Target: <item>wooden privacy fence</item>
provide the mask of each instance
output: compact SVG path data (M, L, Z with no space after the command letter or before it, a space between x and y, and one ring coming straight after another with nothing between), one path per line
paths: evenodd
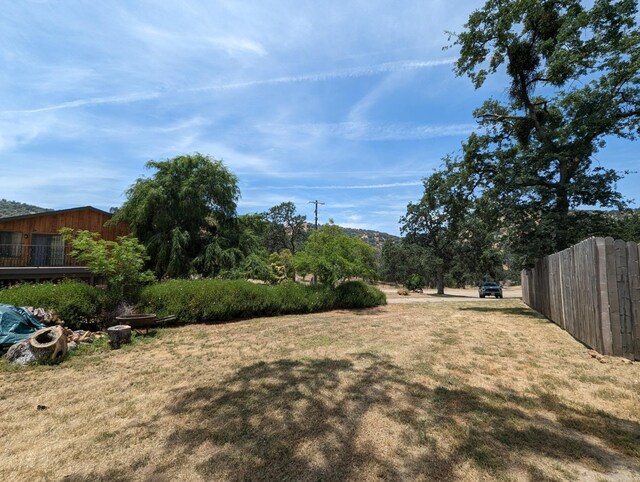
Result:
M637 243L605 238L590 238L565 250L538 260L533 270L522 270L521 277L524 302L570 333L577 339L600 353L640 360L640 250Z

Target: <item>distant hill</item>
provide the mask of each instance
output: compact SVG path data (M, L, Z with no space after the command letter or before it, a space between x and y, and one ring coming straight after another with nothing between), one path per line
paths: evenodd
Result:
M0 199L0 218L10 217L38 213L42 212L51 211L51 209L44 208L14 201L10 201L5 199Z
M377 231L372 230L360 229L341 227L344 233L350 236L361 240L377 249L381 249L384 244L388 240L397 240L401 239L397 236Z

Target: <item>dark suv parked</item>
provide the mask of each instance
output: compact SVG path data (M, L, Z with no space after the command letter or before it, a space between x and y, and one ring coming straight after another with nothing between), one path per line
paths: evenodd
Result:
M479 297L484 298L487 296L493 296L496 298L503 298L503 294L502 287L498 283L494 282L485 282L480 285L479 290Z

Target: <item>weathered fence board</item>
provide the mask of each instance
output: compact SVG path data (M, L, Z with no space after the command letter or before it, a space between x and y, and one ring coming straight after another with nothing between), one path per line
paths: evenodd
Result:
M616 266L615 251L615 243L613 238L607 237L605 243L607 266L607 288L609 299L610 320L612 333L612 354L618 355L622 355L622 339L620 321L620 313L619 300L617 292Z
M599 315L602 343L602 349L597 351L607 355L612 355L612 336L610 314L606 272L606 246L604 238L595 238L598 268L597 271L597 289L599 294L598 301L600 314Z
M640 247L634 242L626 242L609 238L590 238L565 250L538 260L533 269L522 271L522 285L524 302L544 315L587 345L604 354L620 356L640 360Z
M630 351L635 359L640 359L640 249L635 242L627 242L627 256L628 270L629 286L630 306L631 304L630 328L629 328L632 346ZM633 358L629 354L628 358Z

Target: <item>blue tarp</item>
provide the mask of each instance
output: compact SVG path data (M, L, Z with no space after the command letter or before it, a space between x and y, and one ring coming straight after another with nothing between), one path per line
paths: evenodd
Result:
M25 309L17 306L0 304L0 346L7 346L12 345L22 340L29 338L32 334L38 330L46 327Z

